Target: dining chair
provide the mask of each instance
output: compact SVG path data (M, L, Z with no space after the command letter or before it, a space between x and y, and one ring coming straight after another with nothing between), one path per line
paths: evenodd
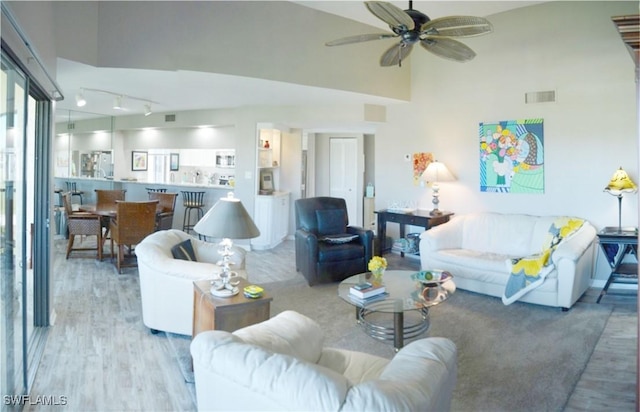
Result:
M156 210L160 201L156 200L135 202L125 201L116 201L116 217L112 218L110 223L111 241L111 258L113 261L114 255L114 241L118 246L116 265L119 273L122 273L122 267L129 266L137 266L137 263L125 264L125 245L128 249L130 258L134 253L133 246L139 243L148 235L154 232L156 221Z
M96 203L97 207L104 205L110 205L115 206L116 201L121 201L125 200L126 190L107 190L95 189L96 197Z
M176 193L149 192L149 200L158 200L159 202L156 218L156 224L155 231L172 229L176 201L178 194Z
M126 190L109 190L95 189L96 197L96 210L103 209L115 209L116 201L125 201ZM110 220L112 219L108 216L102 216L101 218L102 226L105 231L103 235L105 239L108 238L109 234Z
M67 222L68 234L69 234L66 255L66 259L69 258L71 251L86 250L97 250L98 259L102 261L102 247L103 243L102 236L102 230L100 216L87 212L72 211L71 202L71 192L66 192L62 194L62 200ZM74 247L75 235L86 236L97 236L95 247Z

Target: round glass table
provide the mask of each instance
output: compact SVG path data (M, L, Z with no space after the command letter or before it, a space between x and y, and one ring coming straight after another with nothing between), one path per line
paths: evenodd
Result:
M385 294L366 299L358 299L349 292L352 286L371 281L373 275L369 272L360 274L349 277L339 284L338 293L343 300L355 306L357 321L371 337L381 340L393 340L396 352L403 347L405 339L413 338L427 331L429 327L429 308L444 301L456 291L455 283L450 279L442 283L426 283L418 279L418 272L402 270L386 270L381 283L385 286ZM392 325L381 320L379 314L393 314L393 321ZM406 312L416 312L418 316L412 316L412 320L405 323L405 316Z

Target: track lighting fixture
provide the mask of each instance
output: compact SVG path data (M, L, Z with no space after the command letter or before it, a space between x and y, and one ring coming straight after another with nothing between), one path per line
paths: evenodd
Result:
M83 95L82 88L81 90L76 96L76 103L78 107L82 107L86 105L87 102L86 101Z
M88 88L81 88L76 97L76 103L78 107L82 107L86 105L87 101L84 96L85 96L86 92L104 94L109 95L114 97L113 106L111 107L115 110L127 110L123 104L123 100L127 99L131 101L138 101L144 103L144 115L148 116L152 114L152 104L160 104L145 98L136 97L120 93L117 93L105 90Z
M117 110L121 110L123 109L122 102L122 96L116 96L114 99L113 109Z

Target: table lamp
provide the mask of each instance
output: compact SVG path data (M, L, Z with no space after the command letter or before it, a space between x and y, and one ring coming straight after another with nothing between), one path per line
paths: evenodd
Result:
M211 293L217 296L232 296L238 293L237 282L230 280L238 274L230 271L230 258L233 254L231 248L233 244L231 239L249 239L259 236L260 232L239 199L234 197L232 192L225 198L221 198L195 225L194 230L199 234L215 238L221 238L220 247L220 253L224 258L217 264L223 268L218 278L212 282Z
M618 232L622 232L621 221L621 212L622 198L624 194L632 193L636 193L638 189L635 183L630 178L626 172L620 167L615 173L604 190L606 192L614 196L618 197L619 221Z
M438 209L439 201L439 187L438 183L441 182L455 181L455 178L444 164L436 160L429 164L421 176L421 179L431 186L433 192L432 196L433 196L432 202L434 207L429 215L436 216L442 215L442 212Z

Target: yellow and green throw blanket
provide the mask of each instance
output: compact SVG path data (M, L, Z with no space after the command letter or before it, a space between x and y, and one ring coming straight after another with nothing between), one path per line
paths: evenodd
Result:
M530 291L542 284L549 273L553 270L554 266L551 257L560 242L574 233L583 225L585 220L567 217L560 217L553 222L550 227L543 246L541 253L526 257L506 260L507 268L510 272L510 276L508 280L502 300L505 305L511 304Z

